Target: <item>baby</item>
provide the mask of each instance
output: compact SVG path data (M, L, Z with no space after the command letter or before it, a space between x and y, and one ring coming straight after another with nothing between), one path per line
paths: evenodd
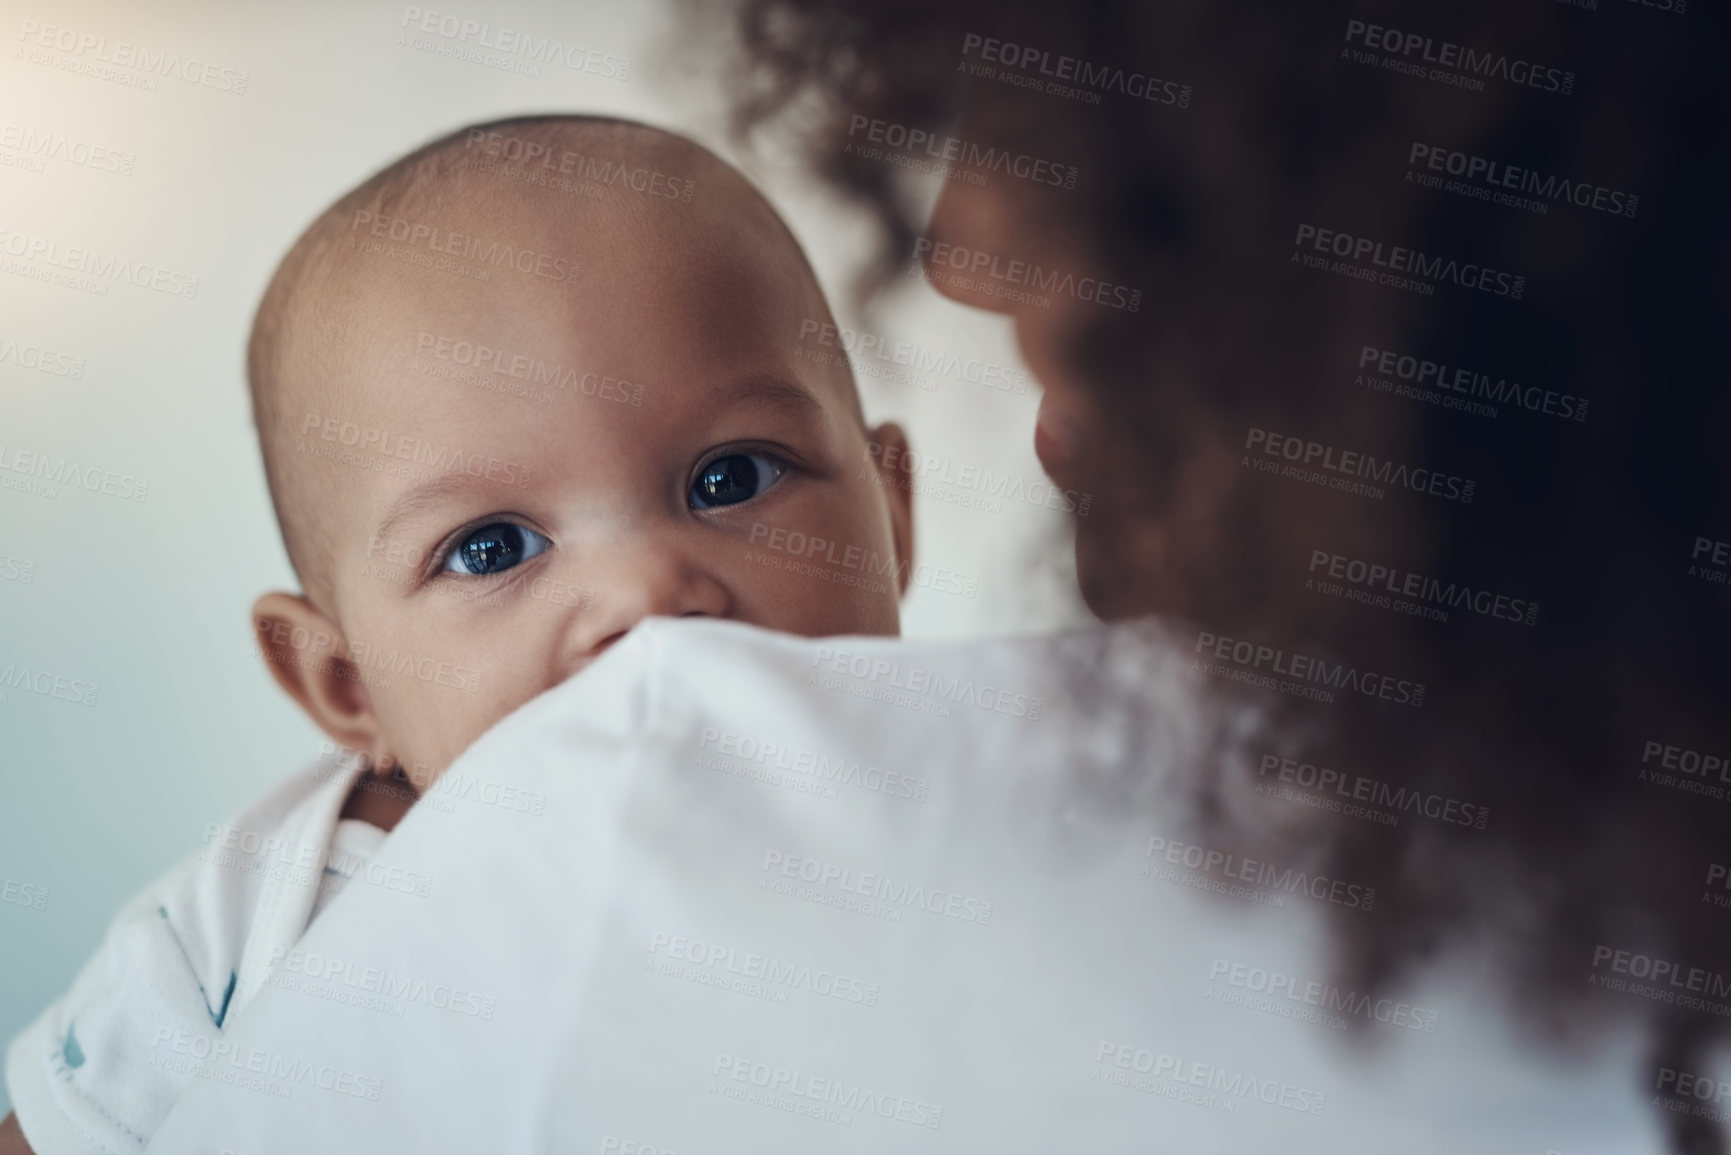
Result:
M267 593L253 607L256 638L275 680L349 757L291 780L225 826L207 828L205 849L134 900L70 990L11 1044L6 1073L18 1120L0 1128L0 1151L95 1152L141 1151L190 1077L257 1078L221 1036L332 895L350 880L414 890L427 880L371 876L367 866L385 833L468 745L512 710L582 670L647 615L724 617L804 635L895 634L912 551L908 493L861 464L907 448L895 425L867 429L846 362L801 356L800 337L832 318L803 252L770 205L732 168L683 138L624 121L542 116L466 128L400 159L328 208L293 246L266 290L252 333L247 367L269 487L287 551L304 593ZM833 573L767 543L821 540L875 565Z

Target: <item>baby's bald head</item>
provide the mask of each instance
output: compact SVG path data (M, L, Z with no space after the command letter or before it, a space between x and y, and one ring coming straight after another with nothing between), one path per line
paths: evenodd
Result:
M379 468L387 459L335 458L347 443L317 444L307 434L353 415L375 389L385 337L396 343L434 326L419 317L472 318L509 309L514 300L541 304L577 281L658 260L663 277L682 254L715 257L721 245L745 239L781 286L798 286L801 316L829 322L828 307L803 253L774 210L736 171L691 141L644 125L603 118L548 116L506 120L466 128L432 142L385 168L330 206L296 242L275 273L257 312L248 349L248 377L269 487L288 556L311 602L338 616L332 576L340 543L352 540L334 529L356 469ZM850 375L844 368L828 373L856 416L861 413ZM374 406L373 448L395 429L390 408ZM574 295L567 324L583 325L582 302ZM525 330L511 336L518 346L536 347L535 334ZM439 405L435 388L414 404ZM647 331L626 339L653 343L658 334Z

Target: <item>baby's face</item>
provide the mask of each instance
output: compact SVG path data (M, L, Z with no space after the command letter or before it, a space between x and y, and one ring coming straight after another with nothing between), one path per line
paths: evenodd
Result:
M828 318L816 289L806 284L785 241L740 223L727 204L627 204L596 212L580 202L554 221L500 191L499 204L445 206L424 220L438 245L456 233L534 253L504 265L465 262L488 273L486 281L405 261L432 248L374 237L372 219L354 221L347 330L330 353L315 399L291 412L298 463L341 487L327 520L332 607L378 724L377 756L400 763L423 788L484 730L524 702L582 669L646 615L723 617L803 635L895 634L908 549L904 491L881 484L844 368L797 357L802 321ZM561 281L559 261L582 271ZM614 187L612 202L641 195Z

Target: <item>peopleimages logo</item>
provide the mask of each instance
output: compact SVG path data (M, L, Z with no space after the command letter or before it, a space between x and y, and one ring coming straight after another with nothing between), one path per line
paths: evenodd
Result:
M1731 1082L1708 1075L1698 1074L1662 1066L1657 1069L1655 1090L1686 1100L1692 1098L1699 1101L1689 1106L1691 1114L1702 1117L1711 1117L1718 1121L1725 1121L1727 1117L1725 1109L1702 1106L1710 1100L1715 1104L1721 1104L1731 1097ZM1677 1103L1676 1110L1685 1107L1685 1103Z
M458 48L496 51L506 58L517 57L522 65L557 64L571 71L586 73L604 79L629 80L632 64L630 59L520 30L414 6L406 6L399 26L412 32L438 37Z
M1706 1011L1719 1016L1731 1015L1731 1006L1717 1000L1731 997L1731 975L1683 963L1676 960L1617 948L1602 943L1595 945L1591 964L1594 972L1587 977L1589 984L1630 993L1686 1009ZM1612 972L1608 977L1601 970Z
M1398 786L1362 775L1325 767L1272 753L1264 753L1260 760L1257 794L1271 795L1275 783L1294 786L1344 804L1363 803L1397 813L1414 813L1443 823L1484 830L1489 820L1490 808L1405 786ZM1275 782L1266 781L1271 773Z
M1697 778L1703 782L1715 777L1721 783L1731 785L1731 754L1716 754L1676 745L1655 739L1649 739L1644 742L1641 760L1643 777L1649 776L1658 777L1660 771L1677 772L1688 778Z
M424 248L432 253L495 267L502 266L557 282L576 281L582 270L581 263L561 256L513 246L403 218L380 215L364 210L356 210L350 227L351 243L356 234L406 245L412 249Z
M38 131L28 126L0 121L0 151L17 152L32 162L32 171L42 171L41 161L56 160L78 167L128 176L133 174L136 162L136 154L89 142L77 137L51 131Z
M66 285L105 296L109 283L127 283L137 287L187 299L197 299L200 277L147 262L136 262L126 257L85 246L63 245L60 239L0 228L0 251L17 262L8 262L6 271Z
M1483 79L1493 79L1563 95L1572 94L1575 80L1573 72L1470 47L1355 19L1348 19L1344 41L1385 54L1408 67L1394 69L1453 83L1476 79L1481 89Z
M1376 889L1292 868L1281 868L1263 861L1242 858L1230 852L1151 835L1148 839L1142 873L1153 874L1156 861L1264 889L1305 896L1354 909L1369 911L1374 908Z
M791 772L824 784L852 786L860 790L924 802L929 793L929 781L903 772L892 771L836 753L832 755L705 726L701 734L697 749L741 762Z
M149 480L81 464L66 458L58 458L51 454L24 450L0 442L0 474L14 473L38 480L18 482L8 477L0 477L0 488L13 489L52 499L57 499L60 486L100 493L121 500L143 502L148 499Z
M837 649L826 645L817 648L810 663L817 673L841 675L883 688L936 699L944 703L964 703L986 711L1034 720L1040 718L1045 702L1044 698L989 685L956 675L946 676L941 671Z
M1301 1113L1323 1115L1327 1102L1325 1093L1274 1079L1266 1079L1215 1064L1201 1062L1105 1039L1099 1040L1091 1080L1170 1097L1183 1098L1230 1113L1245 1099ZM1209 1093L1172 1094L1161 1086L1164 1082L1202 1089Z
M990 925L994 906L992 901L889 876L770 848L765 851L760 867L762 872L809 885L817 889L854 895L890 907L900 922L899 912L893 908L918 909L959 921L983 925ZM766 877L757 888L767 890L775 879Z
M1044 267L1017 259L1005 260L997 254L963 247L919 236L914 247L915 270L921 269L921 260L929 256L930 264L941 267L930 275L941 283L942 269L953 269L969 278L985 278L977 286L998 296L1019 300L1032 295L1018 290L1005 291L1002 286L1019 286L1042 293L1053 293L1129 312L1139 312L1143 290L1113 284L1091 276L1077 277L1072 273Z
M333 847L326 849L313 843L288 840L279 835L208 822L198 860L225 869L282 880L296 886L315 888L326 894L334 893L350 882L357 881L386 890L425 897L431 893L434 877L396 865L390 865Z
M378 1078L256 1047L241 1049L230 1039L168 1027L158 1027L153 1038L149 1064L217 1082L241 1086L289 1098L295 1085L377 1102L381 1097L382 1083Z
M1691 555L1693 560L1698 561L1707 554L1710 564L1718 566L1731 565L1731 542L1717 540L1704 536L1696 536Z
M1436 1034L1440 1013L1384 997L1373 999L1370 995L1323 982L1304 980L1292 975L1215 956L1209 968L1210 999L1272 1012L1280 1017L1303 1018L1302 1007L1318 1007L1317 1019L1334 1030L1346 1027L1344 1016L1351 1016L1424 1033ZM1235 998L1226 991L1216 992L1214 983L1245 994ZM1263 995L1266 1006L1248 1000Z
M1363 345L1358 356L1358 384L1477 415L1495 417L1498 411L1488 403L1507 404L1532 412L1584 423L1590 402L1585 398L1520 382L1410 354ZM1373 374L1383 374L1381 381Z
M20 690L78 705L92 707L96 705L100 685L95 682L13 662L0 667L0 701L5 701L11 692Z
M1464 610L1481 616L1531 626L1538 624L1539 603L1460 583L1444 582L1434 577L1323 550L1312 550L1305 588L1438 621L1449 621L1449 609ZM1342 589L1342 582L1354 588Z
M858 150L852 139L857 133L864 133L867 141L912 153L919 152L934 160L957 163L967 169L992 172L1066 189L1075 188L1079 172L1075 166L1055 164L1044 159L983 145L957 137L854 114L850 121L848 150Z
M753 527L748 542L784 556L774 558L756 549L747 552L747 561L843 586L887 593L888 581L876 580L893 573L899 583L904 577L920 588L974 599L979 592L978 576L877 553L870 549L757 522Z
M22 343L10 337L0 337L0 365L10 363L20 367L55 376L82 379L86 365L86 358L69 353L56 351L34 343Z
M464 147L476 155L467 159L487 158L508 163L490 170L509 174L514 170L541 178L560 176L604 186L614 186L656 198L688 203L694 198L695 181L641 166L633 167L615 160L590 156L567 149L553 150L551 145L521 137L475 128L468 131ZM542 184L542 179L530 179L527 183Z
M432 684L475 691L480 687L480 673L474 669L440 659L356 640L341 639L332 634L298 625L292 626L280 619L259 618L254 621L260 641L270 644L273 661L292 655L310 655L322 658L327 653L344 660L363 671L369 669L391 674L408 676ZM351 671L341 675L355 680Z
M941 1127L943 1108L906 1095L898 1095L838 1078L814 1076L810 1072L718 1052L712 1067L711 1093L841 1125L850 1125L854 1114L871 1115L937 1131Z
M1631 218L1636 215L1639 199L1638 195L1554 175L1543 175L1536 170L1416 141L1411 143L1407 160L1409 167L1407 181L1413 181L1419 165L1432 174L1445 174L1477 187L1473 190L1498 203L1523 208L1532 207L1512 194L1522 194L1537 201L1539 211L1548 211L1548 202L1564 200L1575 206Z
M33 583L36 571L36 563L31 560L15 556L0 554L0 579L28 584Z
M307 413L299 430L304 446L315 438L355 450L359 454L374 454L381 458L396 459L426 468L427 475L460 472L509 485L522 486L527 484L530 474L529 467L452 446L439 446L419 438L389 430L363 426L331 416Z
M1330 691L1338 690L1418 708L1423 706L1426 685L1328 660L1263 644L1199 631L1193 654L1200 656L1192 663L1192 672L1222 673L1215 662L1253 676L1232 679L1281 690L1282 684L1268 684L1275 679L1285 679L1295 684ZM1270 676L1266 679L1258 677L1264 670Z
M274 946L266 963L281 976L296 975L315 983L345 988L390 999L417 1003L454 1014L489 1020L495 1018L497 997L445 983L431 982L422 977L402 974L377 966L365 965L323 954ZM315 989L305 993L321 993Z
M1091 494L1061 489L1043 478L1025 486L1020 477L1009 473L999 474L972 463L958 463L949 458L922 454L873 441L868 446L869 460L862 470L862 477L878 474L874 461L883 467L906 475L900 487L909 489L911 482L922 495L947 500L943 493L932 488L933 483L946 485L984 499L977 502L961 501L957 504L973 504L992 512L1000 512L1004 501L1023 502L1031 506L1088 516L1091 505Z
M1455 258L1430 255L1418 250L1301 222L1295 235L1293 261L1311 267L1324 267L1318 259L1300 260L1305 250L1342 259L1329 270L1391 287L1418 290L1430 296L1436 283L1445 283L1517 301L1523 298L1526 277L1473 262L1462 262Z
M45 909L50 897L50 889L19 880L6 878L0 881L0 902L37 910Z
M447 335L420 330L417 334L415 351L417 356L446 362L482 373L499 374L537 386L547 386L640 408L645 386L591 371L585 371L518 351L496 348Z
M190 84L239 95L246 93L250 75L247 71L219 66L165 51L157 51L125 41L109 42L107 37L26 19L22 23L18 39L28 45L70 54L80 65L89 62L132 70L146 75L136 79L150 82L142 86L155 91L155 78L176 77Z
M880 984L825 968L779 959L772 955L740 949L735 946L658 931L653 934L648 953L651 959L663 959L764 986L780 997L771 1001L785 1002L785 991L799 991L866 1007L876 1007L881 991ZM687 977L675 971L673 977Z
M870 330L854 329L809 317L802 319L799 341L842 350L853 369L873 375L869 367L873 361L887 361L897 367L918 373L948 376L991 389L1021 395L1030 392L1031 377L1026 370L1006 363L984 361L976 357L964 358L953 352L932 349L906 340L893 340L887 336Z
M1025 83L1018 85L1095 104L1101 103L1098 93L1110 91L1154 103L1184 108L1190 106L1192 86L1113 66L1099 64L1029 45L1022 45L974 33L964 35L962 57L977 56L981 61L1020 73ZM999 74L991 78L1009 81L1009 77Z
M1380 485L1398 487L1469 505L1477 488L1474 480L1423 468L1415 468L1361 451L1347 450L1305 438L1252 427L1248 430L1244 449L1277 461L1264 461L1247 455L1242 463L1264 471L1345 491L1381 498ZM1284 468L1278 465L1277 460L1291 463Z

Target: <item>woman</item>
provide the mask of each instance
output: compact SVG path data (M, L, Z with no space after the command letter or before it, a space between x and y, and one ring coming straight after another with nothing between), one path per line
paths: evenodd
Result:
M1639 1018L1655 1066L1697 1071L1723 1034L1731 927L1719 910L1731 820L1727 742L1731 413L1725 399L1726 238L1724 92L1711 71L1722 15L1676 5L1378 5L1137 0L1059 5L1030 0L944 0L845 7L818 0L742 0L706 30L737 37L736 111L745 130L792 130L811 167L882 226L874 289L911 265L946 297L1012 316L1024 356L1044 387L1035 447L1055 481L1096 498L1075 529L1078 576L1090 608L1107 621L1156 613L1187 624L1205 673L1274 689L1283 738L1267 755L1369 782L1386 797L1456 801L1453 819L1391 824L1335 813L1311 831L1339 873L1377 878L1383 914L1337 920L1343 982L1390 984L1449 951L1496 950L1508 997L1540 1040L1563 1048L1606 1021ZM1603 990L1644 956L1693 976L1661 1002ZM1198 768L1195 788L1218 809L1221 837L1259 838L1227 817L1247 784ZM1674 1110L1661 1115L1677 1151L1723 1150L1714 1122ZM916 169L946 176L927 220Z

